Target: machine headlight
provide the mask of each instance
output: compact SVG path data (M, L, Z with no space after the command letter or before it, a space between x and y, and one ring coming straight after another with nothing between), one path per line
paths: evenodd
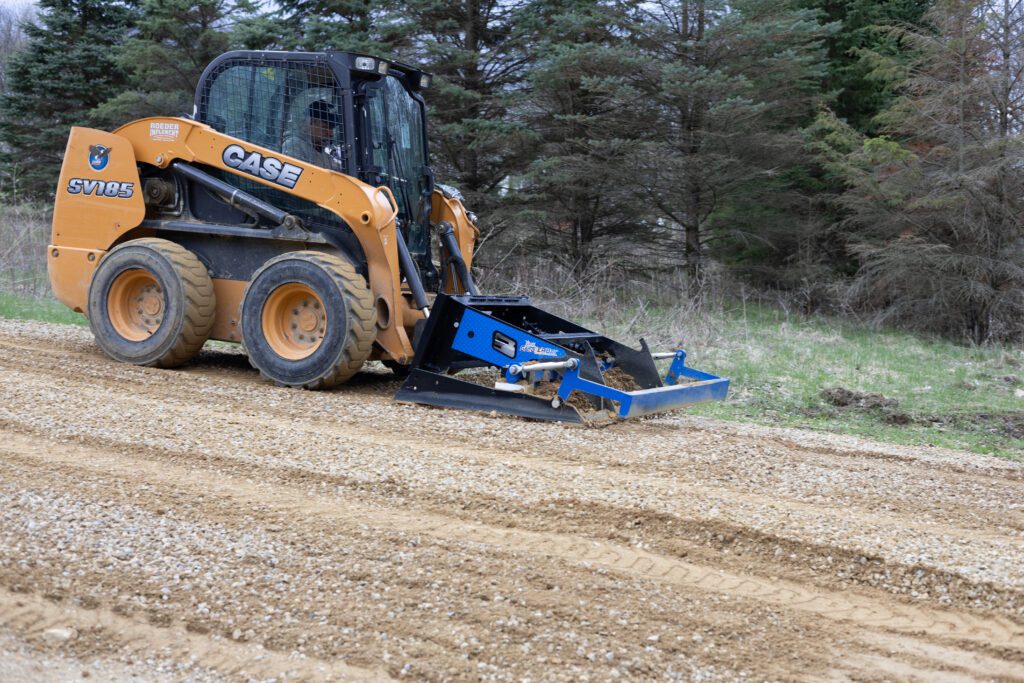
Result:
M421 89L425 89L429 88L431 84L432 78L429 74L421 74L419 82L419 86Z
M359 70L370 71L375 71L377 66L377 60L370 57L356 57L354 64L355 68Z
M379 64L377 68L377 72L382 75L387 75L389 70L389 66L390 66L388 62L382 60Z

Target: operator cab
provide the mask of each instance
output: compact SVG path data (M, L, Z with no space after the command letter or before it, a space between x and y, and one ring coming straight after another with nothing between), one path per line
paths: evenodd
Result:
M373 186L388 185L399 203L399 223L411 252L422 267L429 269L430 213L433 176L429 165L424 104L420 91L430 86L432 76L408 65L359 54L344 52L307 53L303 52L231 51L220 56L205 69L196 92L194 118L222 133L316 165L353 176ZM298 216L315 230L344 230L338 217L294 196L231 173L221 173L221 179Z

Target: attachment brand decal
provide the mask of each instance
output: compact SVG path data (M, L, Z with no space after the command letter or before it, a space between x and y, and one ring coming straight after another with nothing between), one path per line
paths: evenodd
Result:
M527 353L531 353L539 356L552 357L557 357L563 355L560 350L548 347L539 346L531 340L526 340L520 347L520 351Z

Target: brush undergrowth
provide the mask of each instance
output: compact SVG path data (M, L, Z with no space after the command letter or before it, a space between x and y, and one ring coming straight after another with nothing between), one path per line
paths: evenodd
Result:
M48 208L38 205L22 203L12 205L0 202L0 293L18 295L25 298L45 298L50 294L46 272L46 246L50 237L50 220Z

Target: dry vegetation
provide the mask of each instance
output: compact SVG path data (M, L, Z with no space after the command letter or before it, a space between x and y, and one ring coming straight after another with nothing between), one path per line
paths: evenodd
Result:
M49 212L45 208L30 204L9 204L0 202L0 294L4 293L39 298L48 297L48 286L46 274L45 246L49 240L50 226Z
M728 401L690 408L692 413L728 419L854 434L896 443L943 446L1019 459L1024 456L1024 351L1019 346L956 344L942 339L883 327L868 321L851 321L848 309L844 318L804 314L804 294L757 293L729 281L723 273L709 278L698 291L688 286L684 273L636 274L606 266L582 283L553 263L518 263L486 271L481 279L488 291L511 293L531 292L538 305L632 345L642 336L654 350L687 349L690 365L733 379ZM879 397L874 401L857 399L845 405L833 397L844 392Z

